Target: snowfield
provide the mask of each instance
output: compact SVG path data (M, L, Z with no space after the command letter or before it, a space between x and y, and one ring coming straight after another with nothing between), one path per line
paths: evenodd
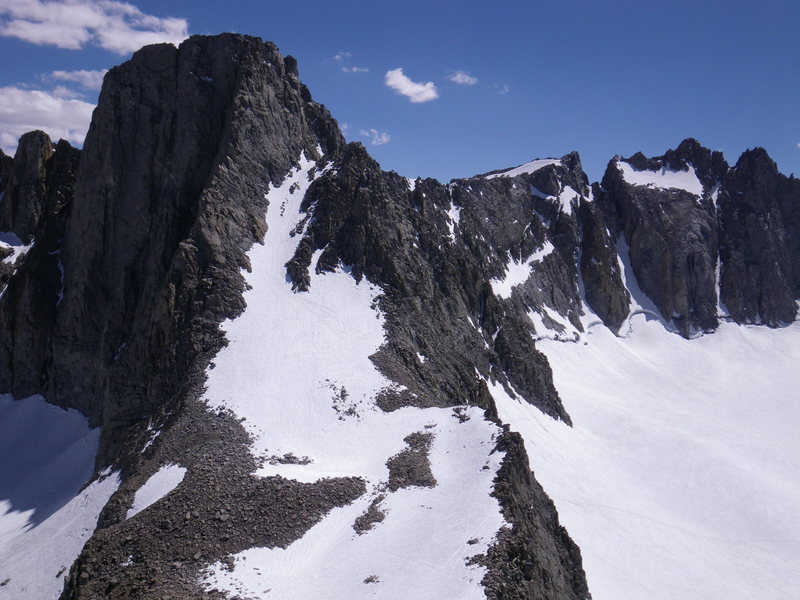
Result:
M55 600L60 596L66 574L94 529L101 510L119 485L117 474L106 474L82 490L82 486L92 477L101 429L90 429L86 419L76 410L63 410L36 396L17 401L5 395L0 397L0 489L0 583L7 581L0 589L0 598L11 600L28 599Z
M253 453L266 459L259 475L278 475L310 483L326 477L358 476L365 480L368 492L351 505L335 509L289 548L252 548L235 556L235 569L230 573L220 563L211 567L207 579L208 586L250 597L273 596L285 599L332 598L403 598L411 588L420 598L483 598L483 567L466 564L469 558L485 551L504 522L497 502L490 494L503 454L492 453L500 429L483 419L483 410L469 409L461 419L452 409L405 408L386 414L373 404L378 391L396 386L379 373L369 358L384 342L384 320L375 303L381 290L365 280L357 284L342 265L335 273L314 274L319 250L312 260L310 292L292 292L284 264L291 259L301 237L291 235L305 215L299 209L310 182L307 175L314 163L305 160L280 186L269 191L268 229L263 245L255 245L249 254L253 272L244 274L251 288L245 294L247 308L241 316L222 325L230 342L215 358L215 367L209 371L206 398L211 407L231 409L254 436ZM389 474L386 461L406 448L405 437L417 432L432 434L429 457L436 486L387 489ZM369 530L358 534L353 525L374 501L386 517Z
M616 160L616 166L621 172L625 181L633 185L666 189L679 189L684 190L700 198L703 193L703 188L693 168L690 164L686 170L674 170L663 167L659 171L639 170L623 160Z
M533 407L510 398L499 385L492 388L501 418L523 434L535 476L554 500L562 522L581 549L589 586L595 600L787 599L796 597L800 582L800 444L797 432L800 424L800 322L778 329L722 323L716 333L688 340L666 330L661 322L642 312L631 317L627 337L618 338L603 326L594 327L577 343L542 340L538 344L552 365L555 385L575 425L572 429L545 416Z

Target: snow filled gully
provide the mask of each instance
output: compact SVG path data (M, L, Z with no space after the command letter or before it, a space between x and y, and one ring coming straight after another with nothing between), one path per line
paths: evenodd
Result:
M796 599L800 585L800 439L797 434L800 423L800 321L779 329L722 323L717 332L687 340L665 329L663 322L641 312L631 317L626 337L616 337L603 326L592 327L578 343L542 339L536 346L546 354L553 370L554 383L574 424L573 429L508 396L500 385L492 388L500 418L522 433L535 475L555 503L562 523L579 546L593 600Z
M263 245L256 245L249 253L252 271L244 274L250 287L244 296L248 307L240 317L222 324L230 344L215 357L215 367L208 372L206 399L212 408L232 410L254 436L252 451L265 460L259 474L311 482L330 477L355 476L365 479L368 492L350 505L332 510L323 520L287 548L251 548L234 556L233 570L219 563L208 569L207 586L248 597L272 596L283 599L334 598L406 598L411 589L418 598L484 598L481 581L486 569L468 563L472 556L485 552L504 523L497 500L489 495L503 454L492 452L499 429L474 408L459 418L452 409L405 408L386 414L373 404L378 391L394 385L377 371L369 358L384 341L383 318L375 304L381 290L367 281L357 282L341 268L332 273L314 274L317 254L312 262L310 291L293 293L284 268L302 237L292 234L305 216L300 210L313 162L304 159L280 186L269 191L268 228ZM409 449L407 439L412 433L429 440L425 448L433 481L404 486L391 486L387 460Z
M120 484L116 474L105 474L82 489L83 485L92 478L101 429L90 429L87 420L78 411L61 409L36 396L17 401L6 395L0 397L0 599L16 600L24 598L54 600L60 596L67 572L95 528L100 511Z

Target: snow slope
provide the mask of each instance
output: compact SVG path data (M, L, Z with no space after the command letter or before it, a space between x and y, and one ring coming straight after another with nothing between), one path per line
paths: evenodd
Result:
M206 398L212 407L234 410L254 436L253 453L266 459L259 473L312 482L324 477L357 476L366 480L367 493L349 506L336 509L288 548L252 548L236 556L233 573L216 564L209 572L208 585L248 597L262 597L268 588L271 595L285 599L403 597L410 588L418 591L417 597L484 598L480 583L485 569L465 564L470 557L485 551L503 522L497 501L488 494L503 455L491 453L499 430L476 409L467 410L465 421L450 409L405 408L386 414L373 405L377 392L394 385L376 370L369 358L384 341L383 317L374 303L381 290L365 280L357 284L342 265L335 273L314 274L318 251L312 262L310 292L293 293L286 276L285 263L292 257L300 237L291 235L305 215L299 211L313 163L304 160L281 186L269 191L268 229L264 243L249 251L252 272L244 274L251 288L244 295L248 307L241 316L223 325L230 343L215 359L215 367L209 371ZM387 490L387 460L407 448L404 438L417 431L433 434L429 457L436 486ZM375 500L386 519L360 535L353 525Z
M800 584L800 447L798 440L800 372L800 322L778 329L722 323L716 333L688 340L666 330L661 321L641 312L631 318L628 336L617 338L603 326L594 327L578 344L543 340L536 346L546 354L553 369L555 385L575 425L572 429L511 398L498 386L493 389L501 418L523 434L535 474L557 506L561 520L581 549L589 586L595 600L787 599L796 597Z
M0 582L9 581L0 588L0 598L11 600L45 600L58 598L62 590L64 576L94 529L100 512L120 483L115 473L97 480L81 491L81 487L92 477L100 429L90 429L85 418L76 410L67 411L47 403L39 396L17 401L6 395L0 397L0 524Z

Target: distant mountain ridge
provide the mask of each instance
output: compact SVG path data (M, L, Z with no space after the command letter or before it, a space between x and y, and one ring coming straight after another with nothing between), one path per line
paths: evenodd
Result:
M382 509L402 485L370 496L382 483L362 473L338 474L312 482L256 475L266 460L303 465L290 448L270 458L251 454L254 433L234 408L211 410L205 387L219 352L234 342L226 338L225 323L244 314L253 245L271 244L270 229L288 206L275 195L286 181L304 192L289 239L295 250L285 265L284 283L300 302L314 295L316 278L343 274L377 288L373 309L383 322L385 341L368 358L388 384L364 401L371 411L390 417L415 411L483 419L497 431L482 442L486 464L501 454L491 491L504 524L491 539L461 540L459 569L482 569L473 589L489 598L589 598L580 551L560 524L555 506L532 474L522 437L499 419L495 386L555 419L571 423L537 339L581 340L598 317L613 333L624 335L632 314L650 312L685 338L714 331L721 319L777 327L796 320L800 295L800 182L781 174L764 149L747 150L733 167L691 138L659 157L613 157L601 182L589 184L577 153L444 184L432 179L409 180L381 169L360 143L346 143L334 119L299 80L296 61L255 37L225 34L144 48L107 74L83 151L36 131L23 136L14 158L0 154L0 230L7 232L0 250L0 391L21 399L38 393L59 406L78 409L103 432L95 471L118 470L122 483L100 515L96 532L70 569L61 599L224 597L223 592L202 586L206 570L254 547L286 548L327 517L330 511L369 497L366 537L398 515ZM393 480L411 481L409 488L435 487L423 475L431 453L417 431L405 431L398 455L380 456ZM172 463L187 469L182 481L160 501L127 519L135 494L150 477ZM337 411L348 411L345 383L332 400ZM298 376L316 376L301 354L297 359ZM431 431L444 430L444 422L433 416ZM352 343L342 338L340 351L345 355ZM454 497L453 507L472 500Z

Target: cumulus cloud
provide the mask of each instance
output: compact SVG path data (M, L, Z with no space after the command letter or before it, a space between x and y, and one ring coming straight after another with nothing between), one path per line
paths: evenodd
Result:
M439 95L433 82L427 82L421 83L415 82L405 75L402 68L398 68L388 71L385 75L385 85L394 90L398 93L407 97L413 103L421 103L431 101L437 99Z
M102 86L103 78L107 70L80 70L72 71L56 70L44 77L47 79L62 81L73 82L87 89L94 90L100 90Z
M333 58L333 60L340 61L352 57L352 53L344 51L339 51Z
M465 71L458 70L451 74L447 76L447 79L453 82L458 84L471 86L478 83L478 78L471 76Z
M82 144L90 123L94 105L75 98L65 97L66 88L58 88L52 91L30 90L9 86L0 88L0 145L6 153L13 153L22 134L35 129L45 130L55 141L62 137L74 144Z
M52 45L67 49L79 49L91 44L121 55L125 55L138 49L144 45L161 42L179 43L188 37L188 25L185 19L156 17L145 13L131 4L114 0L1 0L0 5L0 36L13 37L39 45Z
M371 129L367 130L362 129L358 133L363 137L370 138L370 144L374 146L379 146L391 142L391 137L388 133L384 132L380 132L372 127Z
M369 72L369 69L355 66L351 66L353 67L342 67L342 71L348 73L364 73Z

